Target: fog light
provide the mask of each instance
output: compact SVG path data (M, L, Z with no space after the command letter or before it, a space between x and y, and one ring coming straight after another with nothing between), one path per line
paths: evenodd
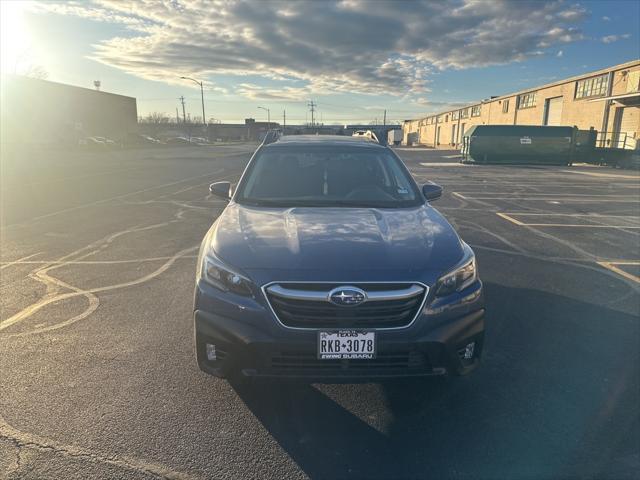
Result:
M206 355L208 360L211 361L215 361L217 358L215 345L207 343L206 346Z
M467 344L464 349L463 357L465 360L469 360L473 358L475 346L475 341L471 343Z

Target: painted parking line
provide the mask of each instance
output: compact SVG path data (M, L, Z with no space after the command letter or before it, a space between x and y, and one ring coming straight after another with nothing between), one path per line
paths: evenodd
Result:
M421 166L430 167L466 167L469 165L462 164L458 162L443 162L433 163L421 162L420 164Z
M630 175L620 174L608 173L588 172L584 171L566 170L562 170L562 172L578 174L598 177L615 178L623 178L640 180L640 176L636 175Z
M569 197L592 197L623 198L629 198L629 194L607 194L579 193L552 193L530 192L454 192L460 196L465 195L476 195L480 196L489 195L509 195L517 197L524 194L529 196L554 197L560 197L564 196Z
M598 264L624 277L637 283L640 283L640 277L627 272L617 266L631 265L636 266L640 266L640 261L599 261Z
M570 196L563 196L560 194L547 195L549 194L533 194L526 192L522 192L523 197L512 194L495 194L500 196L487 196L481 195L471 196L458 192L452 192L453 195L465 200L474 201L496 200L523 201L544 201L558 203L630 203L637 204L639 200L631 195L608 195L586 194L566 194Z
M495 212L498 216L518 226L541 227L561 227L584 228L609 228L632 229L640 229L640 225L624 225L623 222L628 221L638 223L640 219L633 216L611 215L572 214L546 213L539 213ZM537 223L525 222L514 217L544 217L567 218L573 223L552 223L554 222ZM582 219L588 221L596 221L601 220L606 222L608 220L619 224L597 223L576 223L576 219Z

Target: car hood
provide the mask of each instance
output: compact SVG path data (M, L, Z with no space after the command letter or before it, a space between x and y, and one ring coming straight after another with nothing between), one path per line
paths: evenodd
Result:
M427 205L409 209L339 208L269 208L247 207L232 202L224 211L212 227L207 238L217 257L230 265L247 270L263 269L333 271L364 271L383 270L406 271L427 270L441 272L452 267L463 255L462 243L454 230L438 211Z

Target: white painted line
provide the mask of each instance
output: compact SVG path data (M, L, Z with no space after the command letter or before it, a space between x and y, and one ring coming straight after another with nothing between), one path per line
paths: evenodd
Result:
M616 225L605 225L583 224L564 224L542 223L522 223L523 226L540 227L562 227L585 228L604 228L627 229L640 229L640 226Z
M119 264L140 263L168 260L173 257L167 256L161 256L159 257L153 257L124 260L106 260L84 261L54 261L50 260L38 261L23 261L19 260L11 262L0 262L0 268L3 268L14 265L39 265L43 264L52 265L104 265ZM185 255L179 258L182 259L190 259L197 258L197 255Z
M605 228L628 229L640 229L640 226L618 225L594 224L572 224L550 223L525 223L513 217L513 215L522 216L527 214L514 213L496 212L497 215L506 220L519 226L540 227L560 227L583 228ZM638 217L618 216L612 216L583 215L577 214L573 215L569 214L547 214L547 216L564 216L600 218L628 218L637 221ZM544 214L530 214L533 215L546 215Z
M607 198L595 198L591 199L579 198L559 198L555 197L559 201L553 203L558 203L562 202L567 203L602 203L606 202L611 203L629 203L638 204L638 200L611 199ZM548 201L546 202L554 201L554 197L548 198L534 197L479 197L465 197L460 195L456 195L462 198L473 201L474 200L480 201L487 200L532 201Z
M430 167L466 167L469 166L458 162L441 162L435 163L421 162L420 164L421 166Z
M579 174L584 175L599 177L614 178L620 178L635 179L640 180L640 176L636 175L626 175L606 173L586 172L582 171L568 170L562 170L562 172Z
M568 213L541 213L519 212L503 212L507 215L530 216L557 216L580 217L588 217L596 219L607 218L626 218L638 221L640 221L640 217L635 216L621 215L597 214L590 214Z
M15 265L26 263L31 263L29 262L25 262L25 260L29 259L41 254L42 252L38 252L21 258L14 261L2 262L0 262L1 266L0 265L0 270L4 269L10 266Z
M527 192L461 192L456 192L465 195L476 195L480 196L487 195L512 195L516 197L520 195L537 196L541 196L556 197L560 196L575 197L592 197L621 198L629 198L629 194L582 194L578 193L574 194L570 193L549 193Z

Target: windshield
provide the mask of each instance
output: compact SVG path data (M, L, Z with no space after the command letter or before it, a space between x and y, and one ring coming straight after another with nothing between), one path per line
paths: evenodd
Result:
M238 189L236 199L238 203L267 206L331 206L388 208L417 206L424 202L413 181L401 162L387 150L381 149L346 148L296 149L287 147L265 149L254 159Z

